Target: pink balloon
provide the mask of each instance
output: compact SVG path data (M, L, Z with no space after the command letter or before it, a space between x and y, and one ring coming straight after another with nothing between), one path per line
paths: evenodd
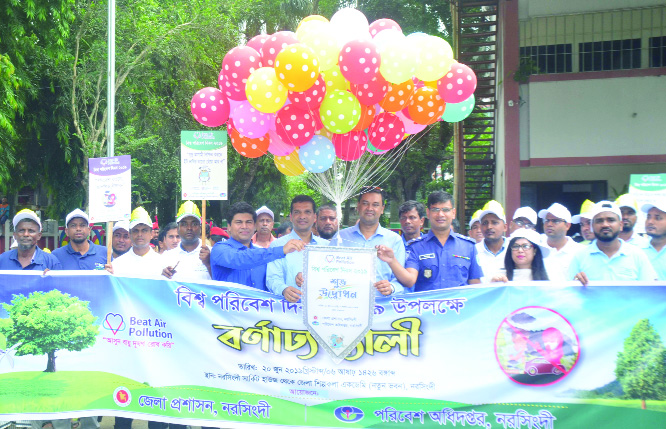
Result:
M253 48L246 46L240 46L232 49L225 55L222 65L222 72L226 80L235 87L244 91L247 80L252 72L262 66L260 54Z
M264 113L257 110L247 101L244 101L239 103L232 113L235 128L239 133L241 135L250 138L258 138L264 136L269 130L272 117L272 114Z
M250 47L254 49L258 52L260 53L262 47L265 42L271 36L267 35L260 34L260 35L255 36L248 41L246 45L246 46Z
M385 112L376 116L372 123L368 129L368 138L375 148L379 150L389 150L399 145L403 138L405 133L405 127L401 119L393 113Z
M448 73L437 81L437 88L440 95L446 103L459 103L466 100L472 95L476 88L477 83L477 79L473 70L464 64L458 63L454 63Z
M279 31L268 38L264 43L261 49L261 53L263 61L263 65L266 66L274 67L275 59L280 51L289 45L299 43L295 33L290 31Z
M378 73L381 60L379 52L372 40L362 39L360 40L353 40L345 44L340 51L339 60L339 64L342 75L352 84L363 84L372 80Z
M411 120L407 115L407 110L406 108L401 111L395 113L402 121L404 125L406 134L415 134L425 129L427 125L418 124Z
M324 80L321 75L320 75L312 86L308 89L306 91L300 92L289 91L288 98L295 106L305 110L309 110L311 111L319 108L326 94L326 85Z
M299 147L307 143L314 135L316 130L316 126L313 114L307 111L302 110L293 105L287 105L277 112L276 119L276 131L278 135L284 142L293 146Z
M352 84L350 88L351 92L355 95L361 104L368 105L378 104L387 94L389 86L388 82L382 77L380 73L377 73L369 82L362 84Z
M230 108L228 100L223 93L218 88L207 87L200 90L192 97L191 104L191 111L195 119L203 125L210 127L217 127L223 125L229 117Z
M379 19L370 24L369 31L372 37L373 37L377 34L383 30L388 29L394 29L403 32L397 22L387 18L382 18L384 19Z
M269 130L268 133L270 142L269 144L268 151L272 154L276 156L284 156L288 155L294 151L294 146L284 143L277 133L277 132L273 130Z
M334 134L332 141L335 148L336 156L342 160L347 161L353 161L360 158L366 150L367 142L367 137L364 131L351 131L344 134Z
M218 86L223 92L226 97L231 100L242 101L247 99L245 92L245 88L239 88L231 84L225 77L223 71L220 71L218 78Z

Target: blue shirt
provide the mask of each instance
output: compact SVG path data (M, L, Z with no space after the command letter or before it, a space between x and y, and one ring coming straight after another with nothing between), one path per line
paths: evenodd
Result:
M39 248L35 246L35 252L30 264L29 264L24 268L18 260L18 249L13 249L0 254L0 270L37 270L42 271L46 269L57 270L61 270L62 266L56 257L43 251Z
M408 243L405 238L405 235L403 234L401 235L400 235L403 241L403 243L405 246L405 248L408 244ZM420 238L424 236L425 234L423 232L419 231L420 236L416 238Z
M643 248L643 249L656 272L659 280L666 281L666 246L662 247L659 253L649 241Z
M374 248L378 245L384 245L393 249L394 255L398 262L404 266L405 258L405 247L402 239L398 234L379 225L373 236L367 240L360 231L358 223L356 225L342 230L334 237L330 240L330 246L336 246L340 245L346 247ZM400 293L404 292L404 288L397 280L392 271L387 263L377 259L376 262L376 281L384 280L388 280L394 288L396 293Z
M427 235L410 241L407 250L405 268L413 268L418 270L418 277L413 290L415 292L434 290L466 285L470 279L479 279L484 275L477 260L476 241L451 231L443 247L431 229Z
M262 290L266 290L266 264L280 258L284 258L283 247L281 246L268 249L257 247L251 243L249 248L232 238L224 242L219 242L214 245L211 251L211 262L212 276L213 280L224 281L241 284Z
M104 266L107 262L107 248L104 246L98 245L89 240L89 250L83 255L73 249L70 242L67 246L56 249L51 253L60 261L63 270L103 270Z
M304 252L292 252L287 254L285 258L278 259L271 262L267 265L266 280L268 290L277 295L281 296L284 290L289 286L296 287L295 278L298 273L303 271L303 256ZM269 248L284 246L289 240L293 239L300 240L300 238L294 230L289 234L281 237L275 240L270 244ZM305 244L314 245L328 245L329 241L317 236L313 234L310 242Z
M597 244L599 240L596 240L578 253L573 259L569 267L569 272L568 279L574 279L575 275L581 271L585 273L589 280L650 281L657 279L657 275L644 251L636 246L627 243L620 239L621 245L620 249L610 258L600 250Z

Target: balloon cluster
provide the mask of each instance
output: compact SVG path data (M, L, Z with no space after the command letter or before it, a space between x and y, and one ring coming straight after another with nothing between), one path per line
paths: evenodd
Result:
M246 45L233 48L225 55L218 78L218 88L204 87L193 96L190 108L195 119L207 127L217 127L226 123L233 147L243 156L253 159L271 152L277 168L284 174L294 176L307 171L318 173L328 170L337 158L346 161L358 160L365 152L380 155L395 148L409 135L417 133L438 121L459 122L472 112L475 102L476 76L469 67L454 60L451 46L442 38L422 33L404 35L399 25L391 19L380 19L370 24L359 10L347 8L338 11L330 20L318 15L308 16L301 21L296 32L280 31L274 34L254 36Z

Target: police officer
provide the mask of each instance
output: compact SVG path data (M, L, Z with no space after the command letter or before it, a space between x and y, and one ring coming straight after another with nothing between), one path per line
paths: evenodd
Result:
M414 286L412 291L416 292L432 290L479 283L483 274L481 268L478 264L474 240L452 231L451 224L457 212L453 206L453 198L449 193L438 191L428 195L427 208L427 216L430 222L431 228L428 234L410 241L407 248L407 255L404 269L393 257L390 250L383 246L378 246L378 257L389 264L397 279L406 287L410 288Z

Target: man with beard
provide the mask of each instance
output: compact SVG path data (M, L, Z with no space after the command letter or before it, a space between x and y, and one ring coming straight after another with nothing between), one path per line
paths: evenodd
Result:
M654 204L643 204L642 211L647 214L646 225L646 231L651 240L644 248L644 250L657 273L659 280L666 281L666 199L662 199Z
M651 281L657 279L657 274L642 249L628 244L618 237L622 227L622 214L617 204L609 201L600 201L591 209L592 227L596 240L576 255L569 268L569 278L581 281L582 285L587 285L590 280L630 280Z
M112 232L112 259L115 259L124 254L131 248L131 240L129 234L129 223L126 219L115 223Z
M638 209L638 204L634 197L629 194L622 194L615 200L620 209L622 214L622 229L620 232L619 237L626 242L642 248L646 246L648 242L647 239L637 234L634 230L635 225L638 219L637 215Z
M14 238L17 243L18 247L0 254L0 270L37 270L41 271L62 269L60 262L56 257L39 249L37 243L41 238L41 222L34 212L28 209L25 209L18 212L13 218L14 234Z
M319 208L317 212L316 228L320 237L326 240L332 239L337 233L339 227L336 209L329 205L324 205Z
M483 241L476 243L477 257L478 263L486 275L482 278L482 282L489 282L494 274L504 268L504 261L508 242L505 238L505 234L507 230L505 211L501 204L494 200L490 200L483 208L479 214L479 218L481 223L481 230L484 237Z
M103 270L107 260L107 248L93 243L89 238L91 230L88 215L80 209L76 209L66 216L66 227L65 232L69 240L68 245L54 250L52 253L60 262L64 270Z
M176 219L181 243L176 247L163 253L164 269L161 274L170 279L195 282L199 280L211 280L210 248L201 242L201 215L198 207L191 201L185 201L179 208Z
M547 209L540 210L538 216L542 219L545 237L544 244L551 248L549 255L544 261L547 267L549 279L553 281L567 281L568 268L574 256L582 249L582 246L566 234L570 228L572 220L571 214L566 207L558 203L554 203Z

